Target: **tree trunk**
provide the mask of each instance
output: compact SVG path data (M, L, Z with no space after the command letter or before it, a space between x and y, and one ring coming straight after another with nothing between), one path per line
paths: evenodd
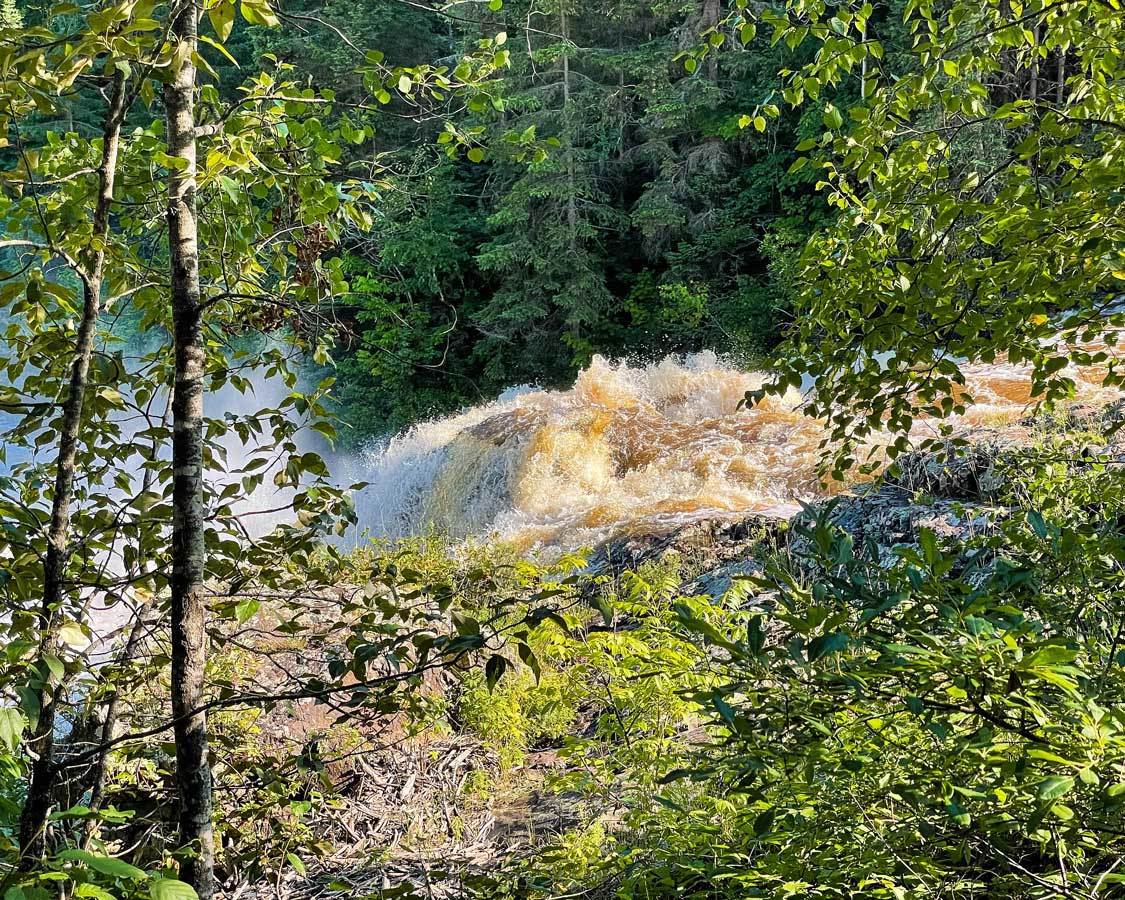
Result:
M197 45L197 8L191 0L174 7L171 36L182 64L164 89L169 154L184 163L171 171L168 184L168 222L175 363L175 375L172 406L173 438L173 509L171 593L172 707L174 716L183 879L193 886L202 900L210 900L214 893L212 810L212 781L208 761L206 715L202 709L206 654L206 642L203 450L203 385L205 358L202 329L196 211L196 145L194 101L196 73L192 59Z
M701 15L701 33L706 33L718 27L722 15L721 0L703 0ZM705 70L707 79L713 83L717 83L719 76L719 67L718 48L712 47L707 54Z
M1056 102L1060 108L1064 105L1066 98L1066 50L1061 46L1058 51L1057 71Z
M860 96L861 100L866 100L867 94L868 64L868 55L865 53L861 60L861 73ZM861 31L861 40L866 44L866 37L867 23L865 22Z
M46 660L58 657L69 548L71 503L73 495L78 443L82 425L84 403L100 305L109 218L117 171L117 162L125 101L125 79L119 71L114 79L103 131L103 147L98 173L98 191L92 223L93 249L80 263L83 294L83 311L77 334L67 393L62 407L55 481L44 563L43 599L40 611L40 640L35 663L42 683L35 693L39 704L37 722L27 745L36 752L20 822L20 869L26 871L35 867L44 850L47 818L57 770L55 764L54 735L60 684L52 684Z
M1040 42L1040 25L1037 21L1032 27L1033 41L1032 49L1033 55L1030 69L1029 82L1029 98L1033 105L1037 103L1039 94L1039 62L1038 49Z
M995 90L995 102L1000 105L1012 102L1017 99L1018 91L1015 83L1016 77L1012 48L1006 47L1000 51L1000 71L998 75L998 83ZM999 0L998 15L1000 25L1006 24L1012 19L1011 0Z
M569 24L565 4L560 9L560 25L561 35L566 45L561 58L563 95L563 116L567 145L566 165L567 169L567 221L570 253L575 254L577 247L577 227L578 223L576 189L576 163L574 151L575 136L571 116L572 110L569 38Z

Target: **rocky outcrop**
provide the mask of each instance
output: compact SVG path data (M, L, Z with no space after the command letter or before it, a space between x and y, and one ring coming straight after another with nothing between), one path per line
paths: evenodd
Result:
M589 574L617 576L627 571L636 571L646 563L660 559L672 551L690 555L698 563L704 566L711 562L717 568L727 563L742 561L763 543L777 544L787 527L787 522L794 510L789 508L784 515L770 512L729 519L706 519L662 533L648 532L626 536L609 541L597 549L586 566Z
M924 494L949 500L990 500L1000 495L1005 483L1001 463L1016 452L1016 444L993 440L958 448L950 445L937 452L917 452L908 454L898 460L893 470L887 475L886 484L902 489L909 495Z
M1008 514L1007 507L949 499L935 499L928 497L921 501L908 491L896 485L885 485L880 488L843 496L837 499L827 512L828 521L848 534L857 550L868 558L887 564L893 560L895 548L917 544L920 531L927 529L943 539L963 541L991 531L997 521ZM807 556L804 537L796 536L789 547L792 555L799 558Z
M914 454L906 460L901 473L879 485L865 485L787 516L757 514L735 520L707 520L663 534L635 535L611 541L599 548L588 565L589 573L616 577L675 552L685 557L693 576L681 586L684 594L720 597L737 581L762 573L764 557L784 553L804 568L810 549L799 525L810 525L815 515L825 513L829 522L849 534L858 552L886 565L894 560L896 547L916 544L923 528L943 539L964 541L988 532L1009 513L1008 507L996 501L1003 489L998 460L1015 451L1015 447L993 443L932 454Z
M1036 440L1052 434L1065 433L1075 437L1088 434L1089 440L1078 450L1078 455L1090 462L1111 460L1119 463L1125 459L1125 399L1102 407L1074 404L1051 414L1038 413L1023 420L1017 426L968 434L969 442L950 440L936 449L905 454L885 476L885 483L903 488L915 495L923 494L945 500L960 500L987 503L1001 498L1009 486L1010 475L1022 452Z

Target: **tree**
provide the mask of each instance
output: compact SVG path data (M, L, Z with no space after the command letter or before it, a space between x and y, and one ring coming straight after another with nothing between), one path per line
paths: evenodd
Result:
M908 74L893 79L878 32L869 30L873 8L855 3L827 13L817 4L796 2L776 11L742 15L748 28L758 20L793 47L811 41L817 49L811 62L784 75L783 95L787 103L819 105L825 130L799 147L820 154L794 162L794 169L815 164L830 203L840 210L839 224L809 244L800 273L799 332L781 384L799 384L805 371L814 374L817 389L811 408L830 422L836 472L851 468L867 440L886 427L899 436L891 453L903 452L916 416L948 417L973 399L965 388L964 359L1030 364L1034 373L1033 398L1048 404L1074 394L1071 363L1105 366L1107 385L1120 383L1119 364L1098 343L1113 345L1124 319L1116 306L1125 227L1117 197L1125 170L1125 110L1116 87L1122 74L1117 53L1106 49L1121 43L1125 23L1114 3L951 4L909 3L904 11L912 41ZM821 91L857 77L865 73L864 101L848 109L817 100ZM1044 67L1058 79L1047 85Z
M576 50L584 22L578 20L569 0L527 14L542 27L530 52L520 54L500 127L513 133L552 141L556 150L526 165L518 158L505 168L503 188L488 221L494 236L478 252L478 265L498 281L490 301L476 317L482 328L502 341L515 341L521 352L534 360L537 348L529 337L545 328L560 335L579 359L589 358L588 329L605 315L611 304L603 232L616 218L608 202L600 145L613 125L603 106L608 90L594 77L579 70L581 54ZM553 363L564 362L553 351L536 363L550 373Z
M5 547L14 559L1 584L11 614L3 687L18 690L35 728L31 788L22 812L20 870L34 880L50 878L41 861L49 810L76 765L95 759L95 786L104 776L104 753L121 740L107 733L102 745L61 758L52 748L56 710L70 678L86 670L84 660L61 651L88 636L88 604L99 591L116 603L135 590L155 596L171 588L173 718L162 725L176 731L184 875L202 897L213 893L211 787L206 762L206 611L218 582L233 596L289 577L277 560L298 558L345 507L319 455L299 446L295 437L311 420L330 439L321 390L297 391L289 352L238 343L248 331L289 327L298 355L307 348L323 361L332 333L327 301L344 288L339 260L331 254L346 229L370 227L371 169L345 176L343 147L369 141L372 127L364 121L390 102L389 88L410 103L459 91L488 91L488 78L500 63L488 45L452 73L444 67L391 67L372 51L359 72L368 96L343 105L347 112L334 118L332 92L317 93L285 79L285 65L252 78L232 101L196 78L199 69L216 76L200 47L196 7L176 5L162 21L147 7L108 4L63 21L65 36L39 25L5 46L4 82L19 161L8 175L3 217L9 233L30 235L5 241L3 249L21 252L2 295L15 315L5 334L14 351L4 363L15 389L3 393L4 408L19 415L5 442L33 453L11 470L26 486L4 477ZM47 129L39 147L24 144L22 127L52 105L59 89L108 97L105 132L96 141ZM125 298L141 329L167 329L173 334L173 362L162 339L130 360L104 351L105 370L92 366L97 341L109 340L118 309L108 321L98 314ZM244 393L256 368L282 380L288 391L276 407L204 418L202 394L225 384ZM268 476L298 520L270 539L252 537L239 504ZM167 123L136 127L118 160L118 136L128 115L143 119L155 98L161 84ZM53 492L42 491L33 449L57 442ZM216 50L231 33L235 7L221 3L207 11ZM265 3L243 3L241 13L260 26L276 21ZM152 413L171 385L172 434ZM21 603L36 590L41 596L37 628L23 615ZM162 178L169 184L166 205L150 187ZM245 465L227 466L232 439ZM237 619L247 606L241 603L223 608ZM154 447L148 459L133 429ZM171 436L171 462L158 451ZM117 170L129 174L115 196ZM159 249L168 227L167 257ZM97 391L87 383L96 368Z
M205 585L204 388L206 353L204 346L195 197L197 182L195 97L198 14L194 1L188 0L172 7L169 33L173 48L173 73L164 88L170 171L168 185L168 238L175 361L172 412L173 501L171 602L172 606L172 710L175 722L181 850L186 850L183 875L202 900L210 900L215 890L212 815L212 781L208 758L206 713L203 709L207 646Z
M34 213L20 224L35 237L4 240L2 246L34 251L42 260L61 261L78 284L81 298L78 323L68 355L68 377L61 405L48 433L57 443L42 566L39 634L28 703L36 720L30 739L37 753L20 822L21 867L35 866L44 846L44 833L56 763L53 746L57 703L63 680L60 659L61 634L69 592L70 555L75 551L71 529L79 445L84 427L90 368L96 340L96 323L105 299L104 288L111 210L118 173L120 136L127 102L126 72L108 65L96 78L104 85L106 98L97 165L91 170L94 198L83 225L50 216L35 200ZM59 52L53 46L25 55L20 43L5 44L4 75L8 109L23 114L36 102L51 107L50 91L63 89L88 68L81 54L90 52L92 39ZM39 192L34 171L17 122L15 134L22 172L16 173L33 197ZM84 190L83 171L62 171L58 182L71 197ZM22 427L33 431L43 421L41 407L16 400L15 407L27 411ZM41 280L28 281L29 297L40 288ZM15 224L22 218L20 212L9 211L9 221ZM33 44L43 35L34 31L25 37Z
M24 22L22 13L14 0L3 0L0 3L0 30L14 29L19 29L23 27Z
M64 585L70 534L70 510L73 493L78 441L83 424L83 409L91 357L94 349L96 320L101 309L103 272L110 211L117 172L117 159L125 101L125 75L118 70L111 77L110 95L102 138L102 156L97 176L98 193L91 224L91 248L75 271L82 284L82 315L76 337L70 380L60 419L54 488L43 575L43 601L40 616L40 649L42 687L38 693L39 715L34 733L38 754L21 820L20 843L25 865L34 865L41 849L55 761L52 747L55 725L56 693L60 686L51 684L47 658L58 656Z
M407 265L398 239L360 244L350 265L403 299L401 306L357 292L347 303L357 311L353 341L340 349L344 411L362 439L498 392L513 383L563 384L595 353L644 356L711 348L755 355L776 346L791 315L793 263L808 235L835 215L816 195L812 170L787 174L797 141L820 132L820 113L797 109L743 133L739 118L774 89L777 68L806 61L806 48L770 47L766 33L743 45L717 3L672 6L623 0L608 5L513 3L452 18L450 40L466 48L490 30L504 30L509 67L503 72L499 103L451 110L436 139L470 138L477 162L439 165L417 150L394 178L396 215L383 232L417 236ZM690 71L669 60L702 38L713 44L713 55ZM321 55L287 42L288 60L301 71L322 72ZM438 203L458 222L447 243L431 243ZM457 271L438 290L419 285L419 273L454 265ZM544 157L526 153L531 144L547 150ZM386 389L378 385L389 369L394 374Z

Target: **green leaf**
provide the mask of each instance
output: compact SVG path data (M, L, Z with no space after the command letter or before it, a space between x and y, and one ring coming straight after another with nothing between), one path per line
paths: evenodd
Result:
M57 854L57 859L78 862L99 873L113 877L131 880L139 880L146 877L146 872L120 859L102 855L79 849L66 849Z
M526 643L521 642L517 644L517 651L520 658L532 671L535 677L537 683L541 680L541 668L537 657L534 652Z
M14 752L27 725L27 721L18 709L3 706L0 710L0 747L6 748L9 753Z
M288 853L286 857L292 867L296 871L302 876L306 874L306 867L303 861L299 857L292 853Z
M840 632L835 632L820 636L810 642L807 649L808 656L810 663L824 656L838 652L847 647L848 639L846 635Z
M264 0L241 0L240 10L243 17L249 24L267 27L273 27L279 24L277 17L273 11Z
M497 654L490 657L486 664L485 671L487 687L491 693L508 667L508 660L501 655Z
M1049 776L1041 782L1038 787L1038 797L1042 800L1054 800L1068 793L1073 787L1075 782L1074 778L1067 776Z
M212 6L207 10L208 18L220 43L227 41L231 33L235 16L234 4L228 0L221 0L216 5Z
M153 900L198 900L198 895L192 886L180 880L168 878L157 878L150 883L149 890Z
M261 604L259 600L251 598L238 603L235 608L236 617L239 624L243 624L252 618L258 611Z
M199 39L210 46L214 48L228 60L233 65L237 68L242 68L237 60L227 49L221 42L204 34L200 34Z
M20 685L16 690L20 698L20 706L24 712L28 720L37 720L40 710L40 705L37 692L27 685Z
M90 641L82 627L77 623L71 622L63 625L60 629L59 636L61 641L65 644L76 649L80 649L88 645Z
M113 894L90 882L83 882L75 886L74 893L74 897L90 898L90 900L116 900ZM5 900L10 900L11 894L5 895Z
M712 704L726 723L733 726L735 719L735 713L732 707L726 701L720 693L714 692L711 698Z
M44 661L50 674L56 681L62 679L65 673L65 666L61 659L53 654L45 654Z
M751 617L747 627L747 643L749 648L754 655L761 653L765 643L765 633L761 625L762 615L755 615Z

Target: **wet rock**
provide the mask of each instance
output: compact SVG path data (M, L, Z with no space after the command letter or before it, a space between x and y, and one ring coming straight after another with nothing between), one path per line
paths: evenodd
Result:
M931 531L941 539L960 542L993 531L998 520L1009 514L1007 508L952 500L916 501L911 493L896 485L885 485L880 488L838 498L827 514L828 521L848 534L852 539L856 553L887 566L894 561L896 548L917 545L920 532L924 529ZM790 544L790 553L807 569L816 567L809 564L814 554L809 539L799 534L797 528ZM811 524L811 516L803 514L794 524Z
M626 571L634 571L646 563L660 559L670 552L690 553L701 558L701 566L710 558L716 566L739 557L739 553L765 541L776 542L787 527L788 515L765 513L726 519L711 518L660 533L647 532L610 540L597 549L589 561L587 571L593 574L619 575Z
M761 574L764 568L758 560L751 558L724 564L695 578L684 587L684 593L691 595L705 595L717 599L725 595L732 587L736 580Z
M1078 403L1066 406L1051 416L1036 413L1023 419L1020 424L1028 428L1041 427L1047 423L1069 430L1085 430L1105 434L1114 432L1108 436L1121 435L1121 427L1125 420L1125 398L1105 405L1097 405Z
M1010 487L1007 473L1029 445L1052 434L1090 432L1092 444L1082 451L1082 456L1092 461L1121 460L1125 455L1125 399L1107 405L1071 404L1051 413L1037 412L1021 420L1017 426L985 431L966 432L963 436L972 441L967 445L956 445L951 441L935 449L904 454L886 476L885 483L943 500L994 502Z
M997 498L1005 486L1005 480L999 464L1014 452L1014 447L1010 444L993 441L962 447L948 446L938 451L909 453L899 459L893 471L887 476L886 483L912 493L925 494L938 498L982 501Z
M543 421L543 416L532 409L513 409L489 417L465 429L468 434L480 441L499 447L524 438L533 429L540 426Z

